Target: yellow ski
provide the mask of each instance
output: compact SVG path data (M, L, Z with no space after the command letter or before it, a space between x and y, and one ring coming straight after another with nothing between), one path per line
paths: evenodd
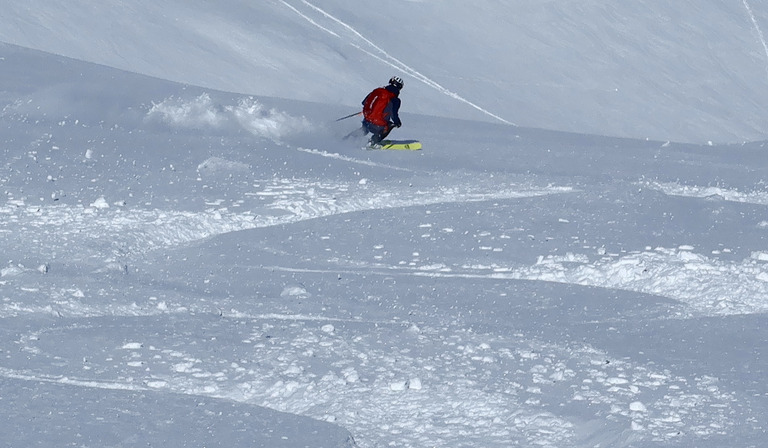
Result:
M421 150L422 146L421 142L415 141L400 141L384 140L380 143L380 147L372 147L372 149L397 150Z

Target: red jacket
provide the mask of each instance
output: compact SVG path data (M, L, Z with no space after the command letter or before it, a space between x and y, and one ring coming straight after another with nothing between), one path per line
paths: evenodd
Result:
M380 87L370 93L363 102L363 115L365 120L375 125L385 127L389 125L390 121L395 120L395 122L399 121L397 114L397 107L393 107L393 103L399 102L397 94L386 88Z

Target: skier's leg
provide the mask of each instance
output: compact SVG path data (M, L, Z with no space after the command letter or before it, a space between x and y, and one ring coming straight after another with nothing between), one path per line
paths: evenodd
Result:
M386 138L392 130L394 126L388 125L382 131L380 140L382 140Z
M393 128L390 124L386 126L376 127L376 131L372 137L371 142L375 144L378 144L387 137Z
M385 130L383 128L382 130L373 134L370 140L371 144L375 145L380 143L384 138L386 134Z
M370 141L371 144L376 145L383 139L387 132L387 128L383 126L379 126L368 123L366 126L366 130L372 134Z

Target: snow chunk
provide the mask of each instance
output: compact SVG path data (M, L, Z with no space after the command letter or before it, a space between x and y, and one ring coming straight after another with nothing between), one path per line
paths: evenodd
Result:
M390 390L395 391L403 391L409 388L409 381L405 380L402 381L399 381L391 382L389 386Z
M103 196L97 199L97 200L90 204L90 207L98 209L105 209L110 207L108 203Z
M360 379L359 374L353 367L350 367L343 370L342 373L346 382L349 384L359 382Z
M172 370L179 373L186 373L195 371L197 370L193 367L197 364L193 361L186 361L188 362L177 363L172 366Z
M76 289L71 291L71 295L74 297L79 298L84 298L85 296L85 295L82 290L78 289Z
M305 288L301 286L295 285L291 285L293 286L288 286L284 288L280 295L282 297L290 297L305 296L309 296L309 294Z
M283 373L288 376L298 376L302 374L304 370L302 367L294 365L287 367Z
M422 388L422 383L420 378L416 377L412 378L408 381L408 388L411 390L421 390Z

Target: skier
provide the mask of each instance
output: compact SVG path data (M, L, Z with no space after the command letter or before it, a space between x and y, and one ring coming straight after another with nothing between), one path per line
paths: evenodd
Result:
M362 135L372 134L369 142L371 146L377 146L391 131L395 127L399 128L402 124L398 114L401 103L399 96L400 91L404 84L401 78L394 76L389 81L387 86L377 88L367 95L362 103L363 107L363 116L362 129L360 130Z

